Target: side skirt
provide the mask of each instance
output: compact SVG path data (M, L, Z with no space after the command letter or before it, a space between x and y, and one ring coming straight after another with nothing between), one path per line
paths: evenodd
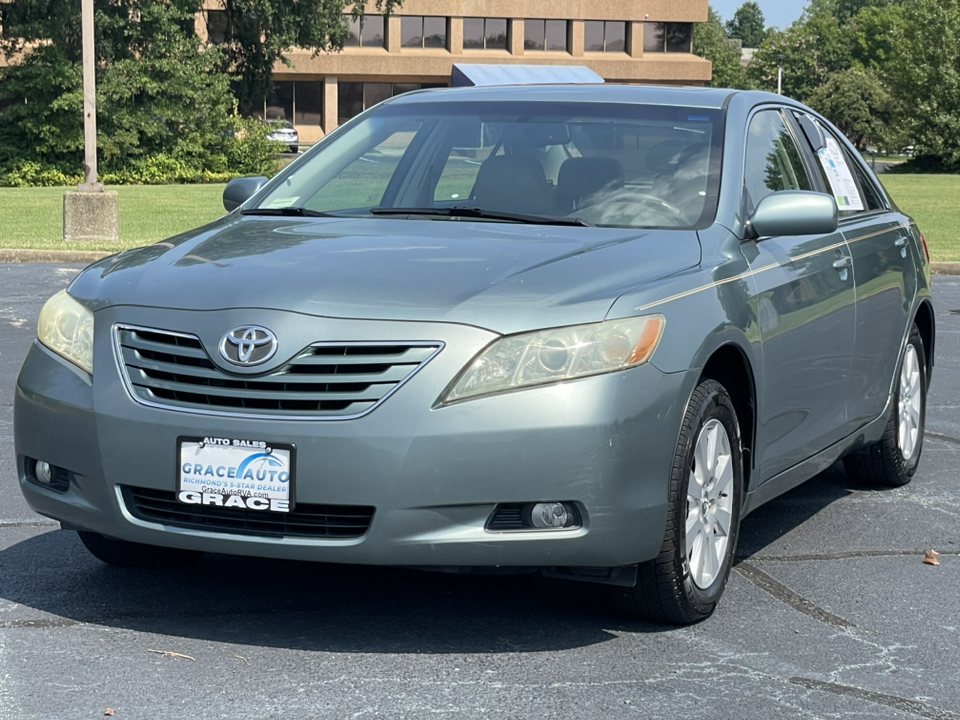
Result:
M835 443L819 453L771 478L747 494L741 514L741 518L767 502L785 493L827 469L843 456L866 447L880 440L887 424L894 397L891 393L881 415L845 438Z

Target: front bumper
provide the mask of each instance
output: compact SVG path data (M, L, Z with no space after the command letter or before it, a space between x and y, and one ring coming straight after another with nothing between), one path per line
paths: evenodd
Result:
M339 421L254 420L232 415L204 415L147 407L135 401L125 390L109 336L113 324L123 321L159 328L193 329L199 321L215 328L233 327L235 311L192 313L113 307L98 312L94 380L35 342L19 376L15 402L16 455L22 492L33 510L64 523L133 542L232 554L358 564L431 566L612 567L653 559L660 550L665 526L669 477L683 410L695 380L690 373L663 374L651 366L439 407L434 402L461 367L494 337L488 331L443 324L395 323L297 318L301 329L328 338L332 333L378 339L441 340L446 348L379 407L364 417ZM375 511L367 533L351 539L263 536L177 527L135 518L119 490L122 485L173 492L176 488L178 436L257 438L296 446L297 503L374 506ZM490 532L484 527L498 504L561 500L576 504L584 524L569 530ZM30 480L31 462L42 460L71 471L71 481L66 492L55 492Z

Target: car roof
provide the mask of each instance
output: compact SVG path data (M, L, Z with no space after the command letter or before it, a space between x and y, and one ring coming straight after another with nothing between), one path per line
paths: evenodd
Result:
M414 104L428 102L503 101L582 102L643 104L710 109L723 109L731 97L739 91L726 89L698 87L636 86L615 84L595 84L591 85L530 85L440 88L415 91L396 96L390 100L390 104ZM764 96L768 93L749 93L751 95Z

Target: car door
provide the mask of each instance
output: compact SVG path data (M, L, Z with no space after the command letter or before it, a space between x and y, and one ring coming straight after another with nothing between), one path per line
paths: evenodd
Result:
M823 138L823 147L817 148L818 170L828 191L837 198L841 216L840 227L853 259L853 273L857 297L856 326L852 382L848 412L853 423L858 427L878 417L885 407L898 362L916 289L916 270L909 237L909 219L892 210L886 195L845 142L819 120L814 120Z
M763 376L758 390L757 463L762 483L840 440L848 431L847 401L850 391L855 322L855 292L849 249L840 231L831 234L790 237L766 237L746 241L740 246L749 264L756 292L755 303L763 360ZM781 190L815 190L809 161L804 159L791 125L780 109L763 109L753 115L748 125L744 173L744 214L748 218L765 195Z

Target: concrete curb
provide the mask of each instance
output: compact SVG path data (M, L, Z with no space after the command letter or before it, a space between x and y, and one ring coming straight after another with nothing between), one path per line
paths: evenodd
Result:
M0 263L80 263L89 264L115 253L96 251L15 249L0 249Z
M89 264L115 253L98 251L58 250L10 249L0 249L0 263L82 263ZM931 272L936 275L960 275L960 262L931 262Z
M931 267L932 273L938 275L960 275L960 262L932 262Z

